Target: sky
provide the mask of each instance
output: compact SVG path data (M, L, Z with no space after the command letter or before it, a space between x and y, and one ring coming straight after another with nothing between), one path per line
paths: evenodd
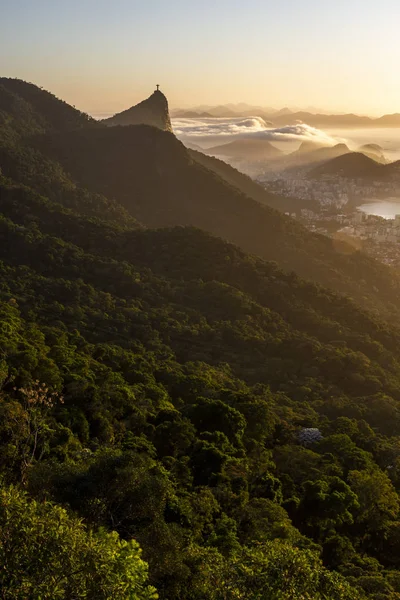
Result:
M326 110L375 115L400 111L399 42L400 2L395 0L229 0L55 0L0 0L0 76L17 77L36 83L84 111L97 115L117 112L147 97L159 83L172 107L242 102L278 108L315 106Z

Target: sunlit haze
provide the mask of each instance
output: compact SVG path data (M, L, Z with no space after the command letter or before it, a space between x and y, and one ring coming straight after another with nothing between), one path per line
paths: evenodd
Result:
M400 81L397 75L400 53L398 38L400 6L396 0L340 0L330 3L318 0L284 0L280 2L265 0L205 0L198 2L179 0L116 0L112 2L101 0L71 0L65 3L54 0L0 0L0 72L2 76L18 77L41 85L81 109L93 114L116 112L148 96L158 82L173 107L234 102L242 102L278 108L285 106L361 113L375 115L400 111Z

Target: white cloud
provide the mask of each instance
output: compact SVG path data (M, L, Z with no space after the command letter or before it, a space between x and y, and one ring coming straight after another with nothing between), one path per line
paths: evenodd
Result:
M219 139L224 143L234 139L245 138L260 138L275 142L294 141L313 141L320 144L333 145L344 140L331 136L323 131L302 123L275 128L270 127L261 117L248 117L244 118L220 118L186 119L177 118L172 120L174 132L178 138L195 142L214 142Z

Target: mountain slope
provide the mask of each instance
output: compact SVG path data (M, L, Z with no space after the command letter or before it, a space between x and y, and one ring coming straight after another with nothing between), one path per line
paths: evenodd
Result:
M351 250L346 244L340 245L328 238L312 234L296 222L253 200L230 186L221 178L195 162L184 147L172 134L147 127L136 127L104 129L87 132L73 132L60 136L41 137L36 140L38 149L58 160L80 185L118 200L140 222L150 227L160 227L178 225L194 225L237 244L246 250L269 260L275 260L282 268L295 271L304 277L328 286L352 297L365 306L375 309L386 315L398 315L397 300L399 296L400 284L394 272L362 254Z
M181 225L194 225L238 244L246 250L278 263L282 268L295 271L304 277L328 286L354 298L360 303L388 317L398 318L399 281L393 272L363 255L352 251L344 244L338 245L329 239L311 234L298 224L253 200L258 194L253 186L225 167L215 169L215 159L209 158L214 166L214 173L198 163L172 134L145 126L108 128L96 124L88 127L33 137L15 133L11 141L0 143L0 158L4 175L34 188L41 194L50 195L70 209L76 209L80 202L87 216L93 215L98 202L108 213L108 218L117 219L121 222L130 218L119 209L121 203L135 219L150 227ZM15 121L8 120L1 132L24 121L25 113L24 109ZM80 113L71 108L68 113L79 119ZM59 130L68 129L70 116L65 123L60 125ZM43 113L42 117L47 123L51 119ZM47 94L37 88L36 94Z
M103 128L98 122L47 92L36 86L17 79L0 78L0 172L18 183L32 187L37 193L51 196L53 200L60 203L67 209L75 209L79 206L80 213L88 217L97 217L101 214L111 221L130 223L131 226L138 226L134 219L116 202L74 184L58 162L43 155L34 148L30 140L34 134L46 132L61 132L82 128Z
M275 195L268 191L255 181L229 164L215 157L206 155L202 149L198 148L189 148L189 153L192 159L216 174L222 179L245 195L261 204L274 208L282 212L291 211L297 206L296 199Z
M123 125L121 126L145 124L153 126L166 131L172 131L167 99L163 93L157 89L150 97L138 104L107 119L102 120L101 123L107 126Z
M18 477L18 456L10 452L9 435L18 416L19 388L39 380L63 392L63 404L43 414L43 429L37 437L42 460L32 460L25 484L38 499L49 498L73 509L92 526L116 529L123 538L139 540L150 566L150 582L158 588L161 600L197 599L200 585L202 599L213 600L216 591L224 593L226 577L253 547L274 562L270 585L276 585L277 549L289 556L296 550L306 590L314 589L315 565L309 582L304 570L310 557L307 548L323 549L326 565L347 568L355 585L367 585L368 565L360 564L361 556L378 558L385 567L396 533L396 491L380 465L396 448L390 437L400 425L400 330L380 322L348 300L302 280L201 231L188 228L140 232L100 220L94 222L53 202L3 178L0 182L0 315L1 375L4 387L1 401L0 472L8 480ZM330 500L342 499L329 518L330 531L358 548L350 558L329 559L332 538L324 539L325 514L315 513L312 493L322 487ZM377 525L353 474L355 465L379 495L380 486L391 509ZM345 600L362 599L362 592L351 591L342 577L324 572L324 581L331 581L325 596ZM324 441L307 449L298 444L299 429L312 426L323 430ZM208 559L213 572L225 561L223 583L208 580ZM290 571L288 594L278 596L290 600L299 583ZM384 540L377 554L371 537L375 531ZM254 591L254 576L243 587L244 598ZM390 577L381 580L391 590Z
M381 160L377 162L380 158L368 153L354 152L350 154L333 159L321 165L310 171L310 175L315 177L334 176L339 176L349 178L357 178L369 180L384 181L394 181L398 182L400 177L400 161L396 161L392 163L386 164Z
M385 178L388 173L385 166L380 164L370 157L360 152L356 152L340 156L326 162L322 165L316 167L310 172L310 176L318 177L325 176L339 176L349 178L376 178L378 179Z
M97 127L98 123L94 119L72 107L52 94L34 85L18 79L0 78L0 140L5 137L6 132L25 135L37 133L92 127Z
M57 548L38 543L49 522L42 515L34 537L21 508L34 497L41 508L54 501L77 515L105 541L106 533L139 542L161 600L214 600L221 597L318 598L341 600L382 600L382 589L390 600L396 599L400 574L400 474L398 436L400 428L400 329L326 288L304 280L199 229L181 227L153 230L140 228L113 199L120 197L132 212L143 214L150 221L197 220L228 232L260 245L290 261L296 252L330 269L329 281L368 278L368 286L383 284L366 299L390 309L387 270L367 259L338 260L328 240L310 234L275 211L265 209L195 161L173 135L144 125L26 137L2 149L0 184L0 488L23 487L27 494L7 532L17 531L20 541L15 561L22 565L26 543L45 573ZM2 593L15 584L14 572L0 572ZM126 559L139 550L135 542L130 548L120 543ZM120 577L126 563L118 560L116 571ZM126 580L119 578L119 590L124 594ZM97 571L90 560L84 573ZM9 515L1 501L2 522ZM109 197L91 190L108 189Z

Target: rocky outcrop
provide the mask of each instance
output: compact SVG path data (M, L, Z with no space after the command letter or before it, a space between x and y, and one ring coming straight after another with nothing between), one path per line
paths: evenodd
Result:
M165 131L172 131L167 98L162 92L157 89L149 98L134 106L101 122L107 126L115 126L120 125L124 126L145 124L154 126Z

